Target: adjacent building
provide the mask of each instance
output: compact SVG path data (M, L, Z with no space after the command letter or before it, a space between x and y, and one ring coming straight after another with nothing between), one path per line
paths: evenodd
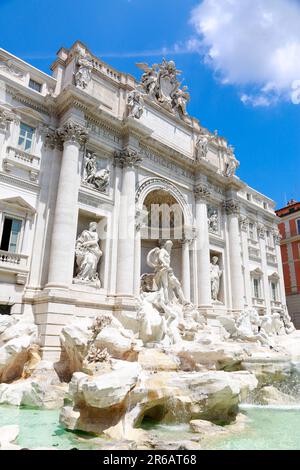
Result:
M300 202L291 199L286 206L276 211L277 215L281 218L279 225L280 234L282 238L281 243L281 251L284 277L287 303L289 312L294 323L297 328L300 328Z
M248 307L255 308L261 315L284 310L286 304L275 202L250 187L235 174L239 163L226 139L202 126L198 120L188 115L186 107L189 97L186 87L182 87L174 62L164 60L158 65L138 64L143 70L140 81L115 69L92 54L85 45L78 41L69 49L60 48L49 76L1 48L0 56L0 314L32 314L38 324L45 358L58 358L60 329L75 315L80 317L96 315L100 311L111 311L125 324L138 329L138 301L141 276L152 271L146 261L148 251L167 239L173 240L172 261L175 273L182 285L185 298L196 305L208 317L237 313Z

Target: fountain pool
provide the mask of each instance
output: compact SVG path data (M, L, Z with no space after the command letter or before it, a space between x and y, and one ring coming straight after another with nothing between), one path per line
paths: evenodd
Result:
M208 450L271 450L280 449L293 450L300 449L300 406L275 406L241 405L241 411L249 417L248 427L242 432L236 435L214 439L202 447ZM95 450L105 444L104 438L101 446L97 445L94 437L83 433L74 433L66 431L59 425L59 410L37 410L25 408L19 408L4 406L0 406L0 426L11 424L18 424L20 428L20 433L17 444L25 448L43 448L64 449ZM154 435L163 441L177 441L188 440L198 437L192 433L187 424L170 425L154 424L149 422L142 427L146 430L151 431Z

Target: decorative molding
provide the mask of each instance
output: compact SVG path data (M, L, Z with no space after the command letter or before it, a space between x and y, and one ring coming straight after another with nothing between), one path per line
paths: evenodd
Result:
M47 149L47 147L53 150L56 149L63 150L63 145L62 140L59 135L57 131L57 130L56 130L48 128L45 129L44 140L44 144Z
M13 186L20 187L18 188L26 189L35 193L38 193L40 188L38 184L34 182L27 181L18 177L12 175L8 175L2 172L0 172L0 181L2 181Z
M211 195L211 191L209 187L206 185L199 185L194 189L194 193L196 200L207 200L209 199Z
M223 207L225 211L228 215L239 215L240 211L240 206L239 202L234 199L230 199L223 202Z
M14 115L10 112L9 111L2 108L0 108L0 130L2 130L6 131L8 126L8 124L14 120Z
M51 112L47 107L40 104L40 103L33 100L21 94L21 92L10 86L6 86L6 90L8 94L9 94L17 101L25 105L30 108L40 112L47 115L48 116L50 116ZM45 97L42 97L43 100L45 100Z
M239 221L241 230L245 232L248 232L249 224L250 223L248 217L246 216L240 216Z
M129 167L131 168L136 167L142 162L142 158L140 154L135 150L127 148L124 149L120 151L116 151L114 155L114 166L119 166L117 167L124 168Z
M257 227L257 231L259 238L264 239L265 239L266 231L264 225L260 224L258 224Z
M79 124L74 122L70 120L57 130L57 134L60 139L64 142L74 142L78 143L81 147L87 142L88 138L88 130Z

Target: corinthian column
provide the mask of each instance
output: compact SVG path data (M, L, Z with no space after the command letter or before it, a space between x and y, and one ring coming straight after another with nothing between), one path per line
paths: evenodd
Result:
M189 303L190 301L190 292L191 288L190 271L190 258L189 249L191 241L191 240L185 238L182 242L182 287L185 298Z
M239 227L239 215L240 211L238 202L233 199L225 201L224 206L227 215L229 238L229 248L230 268L230 272L232 291L232 307L234 311L241 311L244 307L244 291L242 267L241 252L241 245Z
M135 266L135 229L135 190L136 178L135 169L142 159L135 150L129 149L124 149L120 152L116 153L115 158L115 165L122 169L122 179L120 203L118 238L117 282L117 295L122 296L133 296L135 288L134 276Z
M64 126L57 130L57 135L63 142L63 153L57 193L50 254L48 281L47 287L52 287L67 288L71 285L73 277L74 255L74 250L76 238L77 221L78 213L78 192L80 185L80 149L87 139L88 135L87 131L81 126L69 120Z
M210 196L210 192L207 186L202 185L197 187L195 190L196 206L196 221L197 237L196 241L197 255L197 268L198 290L198 306L204 309L211 308L211 293L210 270L209 232L208 232L207 209L207 200Z

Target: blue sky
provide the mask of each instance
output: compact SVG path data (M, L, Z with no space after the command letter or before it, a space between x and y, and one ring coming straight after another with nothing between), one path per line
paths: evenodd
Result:
M237 174L251 186L274 199L279 207L291 198L300 199L300 133L299 125L300 106L292 103L290 97L290 87L293 80L300 80L300 2L296 0L196 0L65 0L58 1L51 0L0 0L0 46L44 71L48 72L57 50L62 46L69 47L78 38L89 47L92 52L118 69L128 72L139 78L141 72L135 66L135 62L155 63L165 57L174 59L183 76L191 94L189 112L200 120L201 124L224 135L235 148L237 158L242 162Z

